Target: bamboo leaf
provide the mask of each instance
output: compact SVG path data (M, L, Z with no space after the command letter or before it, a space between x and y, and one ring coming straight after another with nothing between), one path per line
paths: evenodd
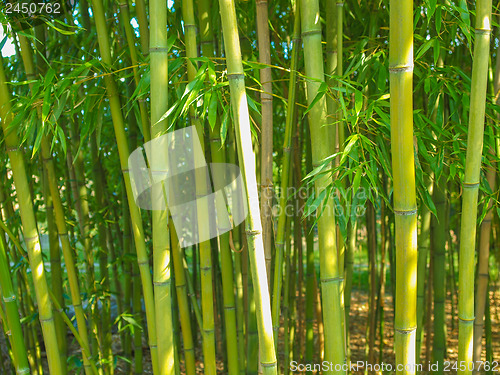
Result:
M209 99L210 100L208 110L208 121L211 128L213 130L216 124L217 111L218 105L218 100L217 95L213 94L212 94Z

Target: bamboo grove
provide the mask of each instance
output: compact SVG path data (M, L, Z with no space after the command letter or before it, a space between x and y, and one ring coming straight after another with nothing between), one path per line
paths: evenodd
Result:
M500 33L499 4L488 0L297 0L172 0L117 0L41 1L48 8L31 18L33 2L0 1L2 29L0 67L0 288L0 374L104 375L117 374L330 374L489 374L499 370L500 210L498 176L500 149ZM138 152L146 157L149 207L138 197L132 156ZM178 206L169 198L188 189L193 187L195 219L180 227ZM190 159L207 161L194 168L194 172L163 177ZM240 183L241 190L231 199L221 193ZM182 151L162 141L180 142L185 137ZM63 11L58 15L47 12L58 3Z

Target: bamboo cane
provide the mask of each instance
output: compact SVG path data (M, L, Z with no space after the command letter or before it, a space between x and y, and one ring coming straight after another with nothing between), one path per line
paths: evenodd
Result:
M390 83L391 143L393 175L394 198L396 259L395 330L395 336L394 340L396 355L396 366L401 366L396 374L415 374L416 307L417 247L417 218L413 142L413 120L411 115L413 111L412 79L413 75L413 2L409 0L398 1L390 0L390 18L389 61Z
M141 216L139 208L136 204L132 193L128 171L127 167L128 163L129 149L125 132L125 126L119 98L116 83L111 76L105 75L105 81L106 89L110 104L111 112L122 172L124 177L127 196L137 254L137 260L139 267L141 277L147 320L148 335L154 374L159 374L159 367L156 334L156 323L153 292L149 263L144 236ZM95 19L101 57L104 63L108 66L112 66L111 50L109 42L106 22L102 0L92 0L93 8L93 12Z
M19 149L19 142L16 132L9 128L12 117L10 99L10 95L6 85L6 79L2 60L0 57L0 112L6 148L10 160L19 203L23 231L28 253L30 265L32 272L38 306L39 317L46 346L49 369L52 375L62 375L62 366L58 351L57 336L49 294L49 290L44 268L41 249L31 197L22 153Z
M259 337L259 359L263 374L277 374L276 354L273 339L272 324L269 293L265 266L264 246L262 236L262 229L257 189L257 182L255 172L255 157L252 147L248 107L245 89L244 77L234 3L232 0L219 0L225 49L227 58L227 66L233 114L240 166L245 187L247 205L249 212L245 224L252 276Z
M273 98L271 63L268 10L268 0L256 0L256 15L259 63L267 65L259 70L260 78L260 82L262 86L262 90L260 94L262 107L261 112L262 116L261 139L261 184L260 188L261 192L261 218L263 226L262 234L263 238L268 284L271 285L272 280L271 276L272 232L272 204L273 182Z
M491 18L492 4L491 0L478 0L476 4L476 25L474 53L472 72L471 92L467 149L463 187L462 211L460 237L459 288L459 339L458 360L460 364L465 364L465 370L460 365L458 375L470 375L472 371L471 363L473 358L474 289L474 270L476 232L477 205L483 141L484 123L488 70L488 63L491 27Z
M474 351L473 356L474 364L481 360L483 330L485 311L485 305L489 297L487 293L489 277L489 257L490 239L493 215L492 208L492 200L489 201L488 208L488 212L482 222L480 232L478 270L477 291L475 307L475 313L476 321L474 325ZM498 54L500 47L497 50L497 54L495 72L493 83L494 92L497 93L500 89L500 57ZM487 168L486 177L491 190L495 191L496 182L495 179L496 174L495 169L495 162L492 166ZM495 156L495 145L489 149L491 156ZM500 99L497 99L497 105L500 101ZM497 119L500 117L497 113ZM474 372L479 374L479 371Z
M62 247L64 257L70 286L72 302L74 306L76 318L81 338L86 350L90 348L87 333L87 325L81 301L78 277L73 257L73 251L71 248L68 237L64 212L57 183L57 179L54 165L47 136L43 136L41 143L41 150L44 169L47 174L47 178L52 202L54 206L55 222ZM33 60L30 46L25 36L20 35L19 39L21 47L21 52L24 64L27 74L34 74ZM85 372L90 375L90 367L89 358L83 357Z
M283 265L283 250L285 242L285 230L287 219L287 207L288 198L287 194L291 179L291 155L292 137L294 133L295 125L294 118L296 95L297 69L300 40L300 17L299 4L297 1L294 16L294 30L291 62L290 71L290 77L288 93L288 103L287 114L285 126L285 135L283 147L282 174L280 189L280 198L279 205L280 209L278 219L276 239L275 243L276 251L276 255L273 282L272 312L275 346L278 347L278 336L281 294Z
M174 375L174 339L173 332L171 284L170 243L168 224L168 213L167 208L161 209L154 207L152 214L153 256L153 275L158 349L159 375ZM150 35L151 93L151 135L153 139L166 133L168 125L166 120L159 120L168 111L168 62L167 39L167 4L160 0L150 1L151 22ZM166 161L154 156L150 162L152 174L163 169ZM153 203L160 202L164 193L161 185L155 183L152 190L152 197Z
M172 241L172 256L174 264L175 281L177 294L177 298L179 309L180 320L184 345L184 352L187 375L193 375L196 373L194 348L188 300L186 281L186 277L182 260L183 260L183 253L181 248L179 245L177 236L174 225L170 224L171 237Z
M18 311L18 305L16 301L17 298L15 294L9 270L8 260L3 241L0 241L0 285L2 292L2 296L5 306L6 319L10 332L10 341L12 349L15 368L17 375L28 374L30 370L21 324Z
M325 334L325 351L324 360L333 364L334 368L343 365L345 361L345 338L343 326L342 291L342 279L336 241L336 230L334 206L332 197L327 197L318 211L322 213L318 220L318 234L320 258L320 271L323 307L323 314ZM305 71L307 76L316 79L307 81L307 98L310 105L315 98L322 80L324 82L324 74L321 41L321 28L319 18L319 5L317 0L302 0L300 5L301 9L301 31L304 44L304 53ZM324 158L331 154L333 143L331 128L327 127L327 115L326 101L323 96L308 112L311 138L313 167L319 166ZM315 193L318 197L328 186L330 182L328 176L322 176L315 181ZM340 375L346 372L341 369ZM334 373L327 370L327 374Z

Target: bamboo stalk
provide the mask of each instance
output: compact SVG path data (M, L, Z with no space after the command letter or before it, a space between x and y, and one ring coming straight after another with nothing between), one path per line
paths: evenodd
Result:
M156 333L156 323L152 283L141 215L139 208L135 203L130 183L130 177L128 173L128 163L129 149L125 131L124 121L117 89L116 83L110 75L105 75L105 81L106 89L109 100L115 135L120 161L121 168L124 178L130 215L132 225L139 268L141 277L147 320L148 335L153 367L153 372L155 375L159 374ZM92 0L93 8L93 12L95 19L101 57L104 63L108 66L112 66L111 50L109 42L106 22L102 0Z
M28 374L30 371L26 349L20 320L18 310L17 298L15 294L12 281L9 270L8 260L3 241L0 241L0 285L5 306L6 322L10 332L9 337L12 349L15 369L17 375Z
M168 226L168 212L166 207L162 209L153 206L152 217L153 255L153 277L158 347L159 375L174 375L174 344L172 310L170 248L170 242ZM150 35L151 93L151 134L152 140L166 133L168 125L166 120L161 119L168 109L168 62L167 39L167 4L160 0L150 1L151 22ZM152 174L165 168L167 161L155 156L149 160ZM164 195L163 185L155 184L152 188L152 203L161 202Z
M317 211L322 212L318 219L318 235L320 258L320 272L323 306L323 315L325 334L325 349L324 360L332 363L334 368L343 365L345 361L345 338L343 326L342 291L342 272L339 266L339 259L336 242L337 238L333 197L327 197ZM304 58L306 75L316 80L307 80L307 98L310 105L315 98L321 83L324 81L324 73L321 40L321 29L319 13L319 5L317 0L302 0L300 5L302 25L301 32L304 45ZM319 166L326 157L330 155L333 147L332 131L327 125L327 114L326 101L323 96L308 112L311 138L313 167ZM318 178L315 182L315 195L319 196L331 184L327 174ZM342 368L339 374L346 373ZM334 372L327 370L327 375Z
M41 247L34 212L25 165L19 143L17 133L10 128L12 117L9 91L8 91L2 59L0 57L0 112L4 134L4 139L11 165L17 194L24 236L34 283L42 332L46 346L49 369L52 375L62 375L62 369L61 359L58 352L57 335L51 303L49 297L49 290L44 268Z
M249 211L245 224L254 292L259 338L259 360L264 375L277 374L277 365L275 349L273 338L271 313L269 292L265 267L264 243L262 237L262 231L255 170L255 157L252 147L248 107L245 88L244 77L234 3L232 0L220 0L219 3L221 16L225 50L227 59L227 66L234 122L240 167L245 187L246 202Z
M468 134L466 159L463 186L462 211L460 234L459 289L459 336L458 361L465 364L465 370L460 366L458 375L469 375L473 372L470 364L473 359L473 335L474 311L474 274L477 209L477 205L483 144L484 123L487 85L489 52L491 28L491 20L492 4L491 0L477 0L476 5L476 16L474 56L473 60Z
M279 205L280 209L278 219L275 245L276 249L274 275L273 279L272 314L275 345L278 348L278 338L281 295L283 266L283 250L286 238L285 233L286 223L291 219L287 218L288 188L290 186L292 170L291 166L292 160L291 156L292 150L292 139L296 125L294 119L296 95L297 77L297 69L300 40L300 15L299 4L297 1L294 16L294 30L291 62L290 71L290 78L288 90L288 104L285 127L285 134L283 147L282 170L282 175L280 189L280 198Z
M413 69L413 2L409 0L396 1L390 0L390 24L389 55L390 88L391 140L394 198L396 259L395 330L395 336L394 340L396 355L396 366L401 366L397 374L415 374L416 308L417 251L417 215L413 142L413 98L412 91Z
M186 375L193 375L196 373L195 356L189 306L186 282L186 276L183 263L183 253L178 240L174 225L170 221L170 232L172 244L172 256L174 264L175 281L180 320L184 346L184 352L186 371Z
M271 274L272 246L272 206L273 184L273 97L271 63L268 10L268 0L256 0L256 15L259 62L266 66L259 70L260 77L260 81L262 88L260 95L262 107L261 112L262 116L261 137L261 177L260 182L261 198L260 202L261 206L261 219L263 226L262 234L263 238L268 283L270 286L272 281Z

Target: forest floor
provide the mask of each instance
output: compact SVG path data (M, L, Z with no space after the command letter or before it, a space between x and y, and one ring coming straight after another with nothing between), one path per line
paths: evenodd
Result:
M369 293L365 290L353 288L350 318L350 341L351 363L355 364L359 361L367 362L368 302ZM374 364L382 364L395 366L395 358L393 348L393 336L394 332L393 319L392 298L387 290L384 309L384 336L381 356L380 352L379 327L377 331L374 353ZM458 373L453 367L457 360L458 338L458 318L456 314L457 308L455 295L454 302L454 314L452 319L452 305L449 293L446 303L447 341L446 361L449 361L449 371L444 373L452 375ZM490 292L492 335L492 343L493 361L500 361L500 290ZM115 371L116 375L129 374L125 371L127 367L123 357L119 334L115 333L113 337L113 352L118 353ZM72 375L81 373L82 366L79 364L80 350L69 335L67 339L73 342L69 349L70 357L68 366L73 369L68 373ZM0 367L0 374L14 373L9 371L10 360L7 356L7 349L5 337L0 335L0 348L4 366ZM422 342L422 358L420 362L424 365L422 373L425 374L429 373L425 365L432 360L432 348L428 353L427 348L428 339L425 333ZM296 336L293 345L301 345L301 348L297 347L295 351L296 355L293 359L297 364L304 364L303 358L305 339ZM143 374L152 374L150 356L146 341L143 337ZM196 346L197 368L197 374L204 374L202 347L201 342ZM314 363L321 364L320 352L318 348L318 327L316 323L314 327L315 337L315 354ZM227 374L222 357L218 357L218 374ZM361 366L350 374L365 374L364 370ZM284 355L281 351L280 356L281 369L284 369ZM283 348L283 331L281 328L280 337L280 348ZM485 341L483 336L483 350L482 359L486 356ZM181 374L185 374L181 350ZM374 372L367 372L373 374L393 374L394 372ZM45 352L42 347L42 362L46 363ZM431 331L430 344L432 347L432 319L430 323ZM224 341L219 331L217 337L218 341ZM219 354L223 351L221 344L216 349ZM289 373L303 373L297 371ZM44 368L46 375L48 370ZM313 372L314 375L320 372Z

